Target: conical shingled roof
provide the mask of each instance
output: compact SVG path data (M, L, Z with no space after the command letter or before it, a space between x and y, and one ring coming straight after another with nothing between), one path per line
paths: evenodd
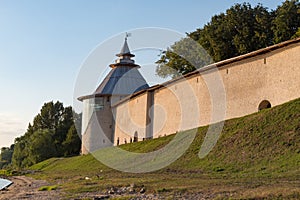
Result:
M117 95L124 96L132 94L141 90L149 88L149 86L144 78L139 71L140 66L135 64L131 57L134 57L134 55L130 53L130 51L127 42L126 38L120 53L116 55L119 56L115 63L110 65L112 69L99 86L93 94L77 98L82 101L82 100L92 98L96 96Z
M119 67L113 68L103 81L96 90L94 94L113 95L129 95L141 90L146 89L149 87L145 80L138 70L137 66L133 68L132 67L124 66L123 67Z

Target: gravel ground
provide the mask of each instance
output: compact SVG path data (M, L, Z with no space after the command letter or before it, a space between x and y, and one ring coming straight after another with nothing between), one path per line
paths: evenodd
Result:
M13 182L13 184L5 190L0 191L0 199L3 200L20 200L24 199L43 200L55 200L60 199L60 194L59 190L47 191L39 191L39 187L46 186L50 185L45 181L32 179L33 178L22 176L16 176L6 178Z

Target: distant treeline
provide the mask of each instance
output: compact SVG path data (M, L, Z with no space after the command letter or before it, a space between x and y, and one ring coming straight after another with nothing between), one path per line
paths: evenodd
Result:
M14 168L22 168L27 167L52 157L57 157L79 155L81 147L81 140L76 130L75 123L80 128L80 124L81 120L79 115L72 111L72 107L64 107L61 102L49 102L44 104L39 113L33 120L33 125L29 124L27 130L23 136L15 139L15 143L9 148L2 148L0 158L0 168L12 166Z
M298 0L287 0L275 10L269 11L264 5L259 4L253 8L249 3L237 4L228 9L223 13L213 16L210 21L202 28L200 28L193 32L187 34L188 37L181 40L172 45L167 51L163 52L160 58L157 62L158 66L156 71L159 76L164 77L170 76L175 77L195 70L196 69L212 63L244 54L275 44L294 38L300 37L300 5ZM203 50L195 48L187 38L191 38L203 47Z
M12 157L14 149L14 144L9 147L3 147L1 148L0 161L0 169L4 168L5 167L9 167L11 165Z

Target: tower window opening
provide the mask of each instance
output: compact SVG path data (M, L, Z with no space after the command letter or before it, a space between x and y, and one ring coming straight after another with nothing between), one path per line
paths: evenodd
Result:
M93 106L95 111L102 110L104 109L104 101L103 97L98 97L94 99L94 103Z

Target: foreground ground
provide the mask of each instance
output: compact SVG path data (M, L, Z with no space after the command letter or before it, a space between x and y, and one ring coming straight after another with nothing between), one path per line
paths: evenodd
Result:
M115 199L300 199L300 99L242 118L226 121L222 134L213 150L206 157L199 159L198 153L205 137L207 126L196 129L197 135L184 155L168 166L155 172L143 173L127 173L114 170L102 164L91 155L73 157L69 158L53 158L37 164L29 168L35 172L27 175L34 178L47 181L47 190L51 190L62 199L102 199L106 198ZM120 146L122 148L132 152L148 152L160 149L172 141L174 135L152 140ZM44 191L43 199L48 199L49 191ZM37 191L36 198L42 198ZM186 136L189 137L189 132L185 132ZM31 196L32 200L36 196Z
M73 184L78 184L80 187L70 187L71 183L61 183L59 187L51 191L39 191L45 186L53 186L45 181L37 180L25 176L10 177L14 184L5 191L1 191L0 199L50 199L103 199L107 198L114 199L300 199L300 180L265 178L256 178L228 179L224 178L220 179L204 177L193 173L187 176L181 175L172 175L163 173L161 176L158 174L148 174L148 176L124 177L122 182L108 184L96 177L86 180L74 180ZM67 194L60 191L66 186L67 191L72 193ZM77 190L75 195L70 189ZM156 184L158 188L153 188ZM143 193L142 187L146 191ZM156 178L160 176L162 178Z
M3 200L9 200L30 199L45 199L52 200L59 199L61 196L59 192L57 191L41 191L41 187L49 185L46 181L42 180L36 180L32 178L24 176L12 176L14 177L9 177L7 178L13 182L13 183L10 187L5 190L1 191L0 192L0 199Z

